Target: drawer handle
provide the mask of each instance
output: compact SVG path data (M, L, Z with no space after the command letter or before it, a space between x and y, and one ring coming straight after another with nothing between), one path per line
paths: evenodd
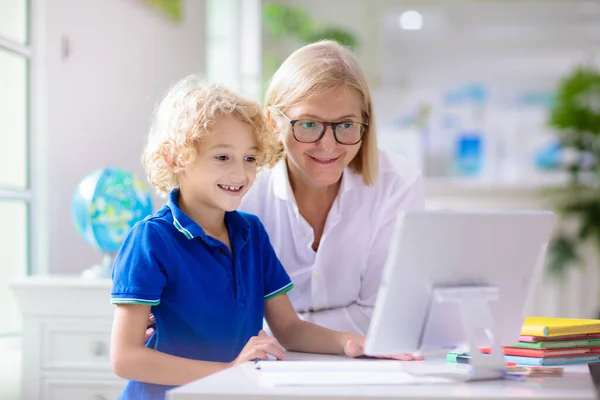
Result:
M100 395L94 395L92 398L92 400L107 400L104 396Z
M92 352L94 355L99 357L107 354L107 347L105 343L101 341L96 341L92 346ZM103 400L99 398L98 398L97 400Z

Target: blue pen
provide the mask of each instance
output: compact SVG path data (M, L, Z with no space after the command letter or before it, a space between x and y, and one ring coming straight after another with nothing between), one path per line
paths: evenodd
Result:
M267 362L270 360L255 360L254 363L254 368L258 370L262 369L261 368L261 364L262 366L261 362Z
M278 359L276 357L269 354L267 354L267 356L268 360L255 359L255 363L259 362L260 361L274 361Z
M527 375L522 373L514 373L504 371L504 377L505 379L520 380L525 380L527 377Z

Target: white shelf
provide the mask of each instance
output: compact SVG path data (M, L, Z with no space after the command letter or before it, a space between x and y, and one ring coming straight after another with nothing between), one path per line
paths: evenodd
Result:
M527 183L498 183L466 179L442 178L425 178L425 189L426 197L437 196L450 196L454 197L471 196L543 196L543 192L548 189L559 187L558 183L535 182Z

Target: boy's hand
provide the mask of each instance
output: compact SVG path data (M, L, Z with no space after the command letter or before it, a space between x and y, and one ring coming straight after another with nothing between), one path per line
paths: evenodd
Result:
M231 364L234 366L248 361L252 361L257 359L264 360L269 360L268 355L273 356L280 360L285 359L285 350L274 337L269 337L265 331L261 330L257 336L251 337L238 356Z
M365 355L364 350L364 337L360 336L355 336L351 339L347 340L344 347L344 351L346 355L353 358L363 356ZM410 354L394 354L396 355L377 356L377 358L381 358L394 359L404 361L417 361L425 359L423 356L418 356Z

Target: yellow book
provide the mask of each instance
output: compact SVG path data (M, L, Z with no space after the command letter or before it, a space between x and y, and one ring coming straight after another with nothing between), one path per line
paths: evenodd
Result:
M596 333L600 333L600 320L588 319L556 318L546 317L527 317L522 325L521 336L544 336L548 337L557 336Z

